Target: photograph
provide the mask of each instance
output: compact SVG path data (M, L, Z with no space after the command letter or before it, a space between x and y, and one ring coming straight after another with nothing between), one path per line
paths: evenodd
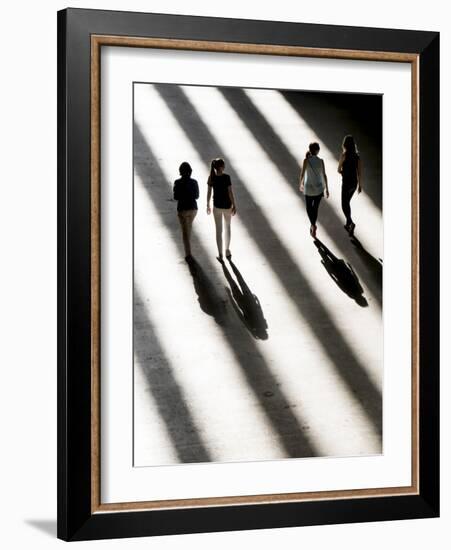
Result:
M451 29L446 2L404 3L324 0L319 6L294 2L91 0L35 2L6 3L2 12L1 171L2 299L1 491L2 547L8 550L61 550L63 543L83 543L82 550L271 550L294 549L369 550L446 548L451 537L451 404L447 390L451 385L451 272L451 190L448 157L451 141Z
M390 201L389 189L383 194L383 94L373 94L133 82L133 467L201 463L383 455L383 263L384 257L383 200Z
M438 182L438 129L439 37L438 32L218 17L69 9L58 13L58 148L59 214L58 537L66 541L351 523L434 517L439 514L438 273L438 193L431 192L431 182Z

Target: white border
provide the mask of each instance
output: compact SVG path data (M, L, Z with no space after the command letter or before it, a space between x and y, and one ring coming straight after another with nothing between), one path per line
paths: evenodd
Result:
M101 197L101 264L102 274L101 297L101 503L141 501L401 486L409 486L411 481L411 178L411 69L409 64L199 52L167 51L140 48L102 47L101 52ZM291 459L280 461L167 466L132 468L132 326L132 226L132 81L316 90L384 93L384 205L384 235L396 235L395 239L385 238L384 250L384 455L375 457Z

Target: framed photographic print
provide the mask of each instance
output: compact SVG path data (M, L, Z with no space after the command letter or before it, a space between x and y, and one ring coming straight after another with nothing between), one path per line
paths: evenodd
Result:
M58 13L59 368L58 373L58 537L75 540L431 517L439 514L438 206L439 202L439 34L431 32L69 9Z

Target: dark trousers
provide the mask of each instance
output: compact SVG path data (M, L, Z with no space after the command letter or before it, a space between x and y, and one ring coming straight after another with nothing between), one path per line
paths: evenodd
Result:
M351 216L351 209L350 202L356 190L357 186L342 185L341 200L342 209L344 214L346 218L346 225L353 223Z
M323 193L313 196L306 195L305 200L307 212L311 225L316 225L318 214L318 210L321 199L323 197Z

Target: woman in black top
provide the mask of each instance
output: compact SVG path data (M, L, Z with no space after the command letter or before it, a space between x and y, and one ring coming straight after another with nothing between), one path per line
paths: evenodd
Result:
M342 152L340 156L338 167L338 171L342 176L342 209L346 219L345 228L352 236L355 228L355 224L351 217L351 212L350 201L356 190L360 193L362 189L362 180L361 176L362 170L360 157L356 145L355 141L352 135L346 135L343 141L342 148Z
M230 176L224 172L225 166L225 161L221 158L217 158L212 161L210 175L208 179L207 208L207 214L211 214L210 202L211 196L213 191L213 212L216 229L216 239L218 250L218 261L223 262L223 244L222 240L223 226L223 219L225 224L225 252L227 259L231 258L230 244L231 236L231 216L236 214L236 206Z
M173 193L174 199L178 201L177 210L179 220L181 227L185 252L185 258L188 262L191 258L191 246L190 241L193 221L197 213L197 203L196 201L199 197L199 189L197 181L191 178L192 170L188 162L183 162L178 169L181 177L174 182Z

